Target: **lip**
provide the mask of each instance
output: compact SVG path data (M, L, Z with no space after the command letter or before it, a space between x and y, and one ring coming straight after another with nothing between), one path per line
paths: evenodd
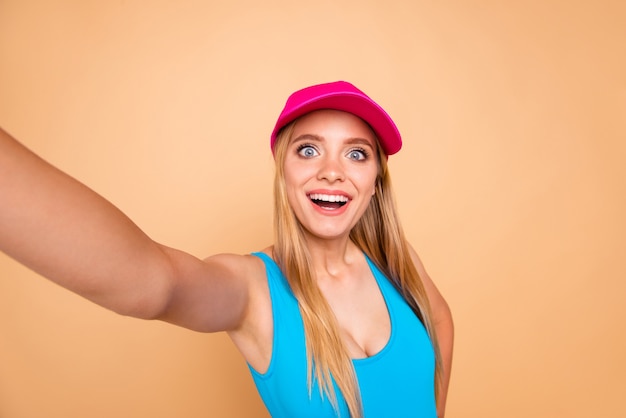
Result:
M315 211L326 216L337 216L343 214L347 209L353 198L347 193L339 190L319 189L314 189L316 190L311 190L306 193L307 198ZM320 194L332 196L340 196L348 200L343 205L338 208L332 209L325 208L316 204L311 200L310 195Z

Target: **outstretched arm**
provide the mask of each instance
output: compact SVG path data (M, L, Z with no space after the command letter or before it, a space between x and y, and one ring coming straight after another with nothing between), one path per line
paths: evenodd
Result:
M118 313L143 318L159 318L191 328L206 331L226 330L237 326L242 319L247 305L247 285L244 279L246 263L238 263L233 258L244 256L220 256L204 261L154 242L117 208L98 194L37 156L0 129L0 250L42 275L64 287Z
M445 409L450 378L453 353L454 333L454 328L452 316L449 306L426 271L423 264L415 251L411 248L412 259L424 284L431 306L433 316L433 320L437 335L439 345L443 368L440 391L437 408L439 418L443 418L445 414Z

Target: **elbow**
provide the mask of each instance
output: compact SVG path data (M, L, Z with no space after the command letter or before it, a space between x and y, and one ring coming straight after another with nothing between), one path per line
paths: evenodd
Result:
M118 294L116 299L110 306L113 311L121 315L147 320L153 320L162 318L167 311L172 299L174 292L174 284L175 270L166 258L163 262L150 264L150 267L142 269L142 272L136 272L136 277L140 277L141 279L128 280L124 290Z
M146 320L156 320L164 317L169 303L169 292L165 289L152 289L136 294L133 298L125 303L123 308L113 310L120 315Z
M168 286L164 285L156 285L151 283L149 287L127 292L107 307L119 315L147 320L151 320L160 319L167 310L171 293Z

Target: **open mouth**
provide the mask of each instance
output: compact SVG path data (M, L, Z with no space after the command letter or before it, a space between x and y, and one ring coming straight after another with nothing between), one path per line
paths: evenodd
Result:
M312 202L322 208L328 210L335 210L340 208L346 204L349 200L347 196L341 195L335 195L319 194L310 194L309 197Z

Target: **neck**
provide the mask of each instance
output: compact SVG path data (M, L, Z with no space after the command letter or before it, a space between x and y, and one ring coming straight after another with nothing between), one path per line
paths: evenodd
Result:
M331 276L331 277L341 275L343 271L359 259L361 251L347 236L331 240L308 236L307 239L307 244L313 265L318 277Z

